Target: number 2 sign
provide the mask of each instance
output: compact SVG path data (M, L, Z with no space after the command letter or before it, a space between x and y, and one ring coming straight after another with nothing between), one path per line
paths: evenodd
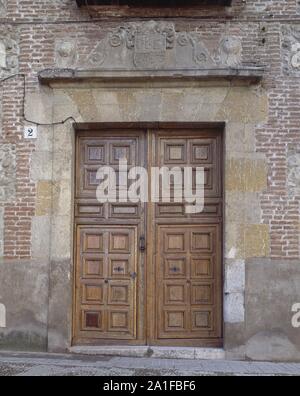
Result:
M24 138L27 139L36 139L37 137L37 126L25 126L24 129Z

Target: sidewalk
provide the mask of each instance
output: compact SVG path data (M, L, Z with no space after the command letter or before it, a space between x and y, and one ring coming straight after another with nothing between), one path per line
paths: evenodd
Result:
M64 355L52 354L28 353L8 353L0 352L0 376L94 376L153 376L157 375L168 376L184 376L231 375L235 376L248 375L269 375L273 376L288 375L300 375L300 363L279 363L257 362L245 362L218 360L218 361L207 360L163 359L120 357L98 356L89 356L65 354Z

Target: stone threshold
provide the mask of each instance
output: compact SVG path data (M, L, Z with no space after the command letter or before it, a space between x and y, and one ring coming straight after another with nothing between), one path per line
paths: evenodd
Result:
M176 359L207 360L225 360L225 353L224 349L218 348L171 347L151 346L74 346L69 348L69 352L74 354L89 355L128 357L153 358Z

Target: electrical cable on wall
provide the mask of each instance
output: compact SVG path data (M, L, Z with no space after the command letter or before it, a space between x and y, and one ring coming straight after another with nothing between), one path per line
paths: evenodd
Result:
M26 91L26 75L22 73L17 73L12 75L11 75L0 80L0 84L1 84L6 81L12 79L16 77L22 77L23 79L23 105L22 116L23 120L31 124L33 124L37 126L49 126L62 125L69 121L69 120L73 120L76 125L77 123L73 116L70 116L65 119L61 121L49 123L41 123L27 119L25 112Z

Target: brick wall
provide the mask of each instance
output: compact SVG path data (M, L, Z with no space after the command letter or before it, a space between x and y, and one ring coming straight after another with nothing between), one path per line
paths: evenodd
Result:
M257 152L265 153L268 163L268 187L261 195L262 219L270 228L270 257L299 258L299 229L300 219L299 208L300 198L297 175L300 145L300 112L299 108L300 90L300 68L293 68L290 64L291 52L289 26L300 26L300 11L299 2L295 0L278 1L256 0L233 0L233 7L229 10L217 13L211 8L203 9L203 18L174 18L177 30L198 30L200 35L206 40L227 34L240 37L243 45L243 64L266 65L266 73L261 85L268 91L269 105L269 121L256 127L256 142ZM2 78L16 72L26 75L26 93L40 90L36 73L43 69L57 66L55 48L58 41L69 37L76 41L78 65L83 65L87 55L110 28L118 25L121 21L105 19L92 20L85 9L78 9L75 1L67 0L63 1L59 0L45 1L12 0L7 2L7 7L0 12L1 31L0 40L6 40L6 45L11 52L9 41L12 36L17 45L17 52L11 55L10 66L2 74ZM3 247L5 258L31 258L31 220L35 213L36 187L30 177L30 166L31 156L35 149L35 143L23 139L23 78L20 76L1 83L1 124L0 145L6 150L0 159L9 153L14 185L7 187L7 181L0 179L0 189L6 192L0 198L0 207L4 212L4 240ZM215 18L207 18L210 14Z

